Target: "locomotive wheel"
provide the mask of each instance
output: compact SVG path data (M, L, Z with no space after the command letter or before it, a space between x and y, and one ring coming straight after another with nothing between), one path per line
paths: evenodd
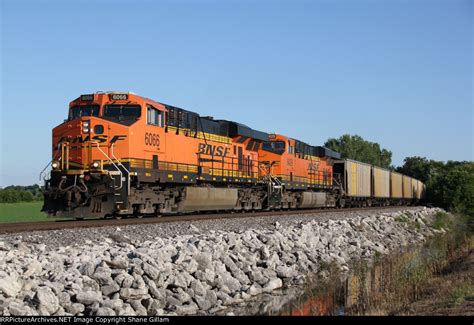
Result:
M344 208L346 204L345 200L344 199L340 199L339 202L339 204L340 208Z

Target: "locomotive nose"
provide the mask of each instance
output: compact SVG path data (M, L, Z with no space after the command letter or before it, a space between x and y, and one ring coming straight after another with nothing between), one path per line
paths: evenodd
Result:
M87 116L83 116L70 121L60 126L53 130L54 159L60 162L59 170L68 170L72 169L79 170L98 169L98 161L107 159L102 152L97 148L100 146L102 151L107 153L107 146L110 141L107 134L110 128L105 120L97 117Z
M107 146L109 141L107 133L108 129L106 121L93 117L85 117L81 119L81 127L82 149L81 153L83 158L83 165L85 170L94 170L101 169L103 165L103 161L107 159L106 155L108 154Z
M90 135L89 141L93 141L99 139L95 136L100 136L104 134L105 130L106 130L104 121L100 119L87 117L83 117L80 121L80 133L84 135Z

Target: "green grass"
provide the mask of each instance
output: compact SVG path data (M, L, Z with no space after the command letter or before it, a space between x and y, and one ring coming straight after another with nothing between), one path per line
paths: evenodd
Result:
M410 220L409 219L405 214L401 214L396 217L395 218L394 220L398 222L405 223L406 223Z
M49 218L47 218L46 214L40 211L42 207L43 203L42 201L37 201L35 202L6 203L0 203L0 223L26 222L37 221L43 221L52 220Z
M435 215L435 219L432 225L434 229L449 228L451 225L451 221L448 214L443 212L439 212Z
M472 285L466 284L461 286L453 288L451 291L450 298L450 302L455 305L459 305L463 303L464 301L469 300L473 300L474 298L474 288Z
M419 222L412 220L406 215L402 213L401 215L396 216L394 220L398 222L407 224L411 229L418 230L422 227L421 226Z

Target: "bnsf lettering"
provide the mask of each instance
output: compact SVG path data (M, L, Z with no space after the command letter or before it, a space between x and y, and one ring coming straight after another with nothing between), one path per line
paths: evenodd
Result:
M223 146L211 145L210 144L200 143L199 146L199 153L214 156L228 156L230 153L230 148L227 148Z
M318 164L312 163L311 162L308 166L309 171L317 171L318 169Z
M160 138L158 134L149 133L145 133L145 145L155 146L155 147L159 148L160 146Z
M97 135L99 136L93 136L92 139L100 143L106 142L107 140L107 136L101 135Z
M117 135L113 137L110 142L112 144L116 142L116 141L125 140L126 136L124 135Z
M60 142L81 143L83 143L91 141L91 140L95 142L102 143L106 142L108 138L108 136L104 135L97 135L92 137L88 136L84 137L78 136L76 137L71 140L70 138L66 137L61 137L59 141ZM116 135L118 136L114 136L111 140L110 143L114 143L120 140L124 140L126 139L126 135Z

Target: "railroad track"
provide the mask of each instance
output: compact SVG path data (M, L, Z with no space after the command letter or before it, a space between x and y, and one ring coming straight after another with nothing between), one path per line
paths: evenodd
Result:
M290 216L305 214L321 214L343 212L352 212L374 210L381 210L397 208L401 208L405 206L391 206L389 207L355 208L333 209L321 209L299 210L266 211L241 213L218 213L192 214L173 216L154 217L118 219L95 219L73 220L57 220L37 222L8 223L0 224L0 234L18 233L36 231L43 231L67 229L115 226L154 224L174 222L210 220L244 218L287 215Z

